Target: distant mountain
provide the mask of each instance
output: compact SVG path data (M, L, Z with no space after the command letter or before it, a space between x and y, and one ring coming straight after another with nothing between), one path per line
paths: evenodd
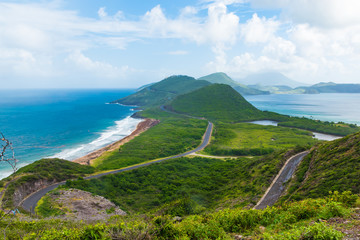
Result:
M349 190L356 194L360 194L360 143L360 133L356 133L334 141L323 143L313 148L308 156L302 162L295 173L295 177L291 179L288 193L284 198L284 200L291 199L296 200L307 198L315 198L327 196L330 191L337 191L341 192Z
M211 84L212 83L202 80L197 80L192 77L180 75L169 77L159 82L152 84L148 86L144 86L144 88L137 92L131 95L118 100L111 102L114 103L118 103L126 105L147 106L151 106L160 105L165 103L173 99L178 95L187 93Z
M326 83L322 82L317 84L316 84L309 87L299 87L295 90L299 90L306 94L328 93L360 93L360 84L338 84L331 82Z
M306 86L306 84L295 81L278 72L264 72L266 73L262 73L252 74L242 79L239 79L238 82L248 85L253 85L272 86L278 86L280 85L292 87L292 88L302 86Z
M232 79L226 74L222 72L218 72L200 78L197 80L205 80L212 83L225 84L229 85L232 87L241 94L244 95L256 95L269 94L269 92L268 91L264 91L252 88L240 83L235 81Z
M171 103L170 107L175 111L189 114L193 116L204 117L210 120L229 122L235 122L256 119L263 117L264 113L256 108L248 102L236 91L230 85L220 84L213 84L187 94L181 95L174 99Z

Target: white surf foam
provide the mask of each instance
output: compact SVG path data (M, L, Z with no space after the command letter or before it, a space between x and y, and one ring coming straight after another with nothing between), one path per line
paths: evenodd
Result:
M100 136L94 140L89 143L81 144L75 146L67 149L65 149L58 153L52 156L49 156L49 158L59 158L69 160L73 160L86 155L105 146L117 141L131 134L136 128L136 126L143 120L129 117L124 118L126 119L115 121L115 126L108 127L108 128L99 134Z

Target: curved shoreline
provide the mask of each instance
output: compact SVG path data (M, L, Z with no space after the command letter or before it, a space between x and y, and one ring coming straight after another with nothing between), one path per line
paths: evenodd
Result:
M117 149L121 146L147 130L152 127L156 125L160 122L159 120L147 118L140 122L137 126L135 130L129 135L116 142L110 144L104 147L94 151L82 157L78 158L72 161L83 165L91 165L93 160L94 160L102 155L103 153Z

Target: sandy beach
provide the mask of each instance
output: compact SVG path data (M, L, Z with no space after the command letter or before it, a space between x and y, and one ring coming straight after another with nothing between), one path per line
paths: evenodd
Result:
M143 132L156 125L160 122L159 120L151 119L146 118L148 119L145 119L137 125L136 129L129 135L118 141L108 145L95 151L88 154L82 157L78 158L72 161L84 165L91 165L93 160L101 156L103 153L117 149L124 144L128 142Z

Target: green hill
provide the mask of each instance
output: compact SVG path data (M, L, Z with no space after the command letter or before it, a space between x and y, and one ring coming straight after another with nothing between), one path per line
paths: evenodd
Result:
M178 75L180 76L172 76L165 79L159 82L150 85L145 87L139 91L131 95L115 101L112 103L118 103L126 105L146 106L150 106L161 105L181 94L184 94L208 85L211 83L203 80L200 81L188 76Z
M41 159L21 168L14 174L0 181L0 186L3 187L7 185L8 186L0 191L3 191L3 196L1 200L1 207L10 208L19 204L19 203L26 195L38 190L47 185L50 185L60 181L75 178L89 174L94 173L94 168L90 166L81 165L77 163L66 160L59 159L53 158L55 159Z
M256 89L249 87L243 84L241 84L237 82L232 79L226 74L222 72L217 72L219 73L214 73L200 78L197 80L205 80L212 83L225 84L229 85L232 87L241 94L244 95L254 95L269 94L269 92Z
M222 84L213 84L187 94L179 96L172 102L170 107L175 111L189 114L193 116L204 117L210 120L229 122L236 122L262 118L263 112L254 107L248 102L236 91L228 85Z
M360 193L360 133L356 133L338 140L324 143L312 149L311 153L303 161L296 172L296 177L290 182L288 194L282 199L298 199L322 197L327 195L329 191L338 191L340 192L348 190L358 194Z

